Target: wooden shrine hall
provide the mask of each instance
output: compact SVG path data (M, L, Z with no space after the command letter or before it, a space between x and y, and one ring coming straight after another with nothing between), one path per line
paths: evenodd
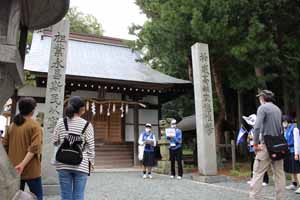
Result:
M96 168L112 168L129 167L138 164L137 155L137 142L139 134L144 128L145 123L151 123L154 131L159 139L159 121L161 118L161 106L162 104L183 94L188 90L192 89L192 85L190 81L183 80L172 77L159 72L144 64L136 61L140 58L139 53L133 51L126 45L126 41L114 38L71 33L68 45L65 97L66 101L71 96L82 96L87 102L85 118L92 122L95 132L96 158ZM49 63L51 40L51 34L48 32L35 32L33 36L31 48L25 59L25 70L29 71L36 82L35 86L26 86L18 90L17 97L26 96L32 96L38 101L37 112L37 118L42 118L45 107L45 97L47 82L47 75Z

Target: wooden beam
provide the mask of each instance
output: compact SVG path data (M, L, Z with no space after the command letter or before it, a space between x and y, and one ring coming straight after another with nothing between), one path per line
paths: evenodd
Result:
M136 105L135 104L134 111L134 146L133 150L134 156L134 164L135 166L139 165L138 154L138 145L139 129L139 109L138 111L139 107Z

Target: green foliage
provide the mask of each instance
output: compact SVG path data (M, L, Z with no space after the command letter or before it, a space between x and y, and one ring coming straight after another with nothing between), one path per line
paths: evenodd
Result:
M36 87L36 76L29 71L25 70L24 72L25 84L28 85L35 87Z
M261 86L267 86L277 94L281 94L282 82L288 83L283 87L291 92L299 90L300 71L299 67L300 59L300 5L298 1L282 0L273 1L265 0L193 0L136 0L136 3L149 19L143 26L132 25L130 32L138 37L138 40L132 43L132 47L143 52L142 61L163 72L179 78L188 79L188 67L191 61L191 45L197 42L209 43L209 48L212 68L218 67L221 74L223 86L222 90L231 89L241 91L249 91ZM189 110L186 100L177 100L185 103L176 102L167 104L165 112L176 111L181 106L177 115L185 114L185 108ZM215 109L219 108L218 99L214 98ZM255 72L260 69L263 73L261 77ZM292 82L296 84L287 84Z
M91 34L95 35L100 36L103 34L103 29L101 24L97 19L97 18L92 15L88 14L85 14L80 11L79 11L77 7L72 7L74 8L70 8L66 16L66 17L70 22L70 32L80 33Z
M177 118L175 119L181 118L194 114L194 100L192 94L188 94L184 96L179 96L179 97L172 101L170 101L162 105L162 118Z

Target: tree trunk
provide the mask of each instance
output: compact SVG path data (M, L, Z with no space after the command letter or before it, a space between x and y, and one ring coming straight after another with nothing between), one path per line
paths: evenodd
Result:
M288 88L286 87L286 83L283 79L282 85L283 95L283 105L284 103L283 108L284 115L285 113L286 115L289 114L288 112L289 108L288 110L289 106L289 101L288 96L289 98L288 92Z
M190 55L187 59L188 65L188 77L190 81L193 81L193 73L192 62L192 58Z
M242 120L243 106L243 102L242 93L239 89L237 92L238 100L238 124L239 122L238 126L240 126L242 124Z
M296 96L296 114L297 122L299 122L300 120L300 93L299 89L297 89L295 90ZM300 88L300 70L298 66L297 71L297 80L296 84L297 88Z
M220 144L222 132L222 125L226 118L226 106L225 96L224 96L222 83L221 76L220 65L217 63L216 63L212 65L212 73L215 85L216 92L220 106L220 111L218 115L216 122L215 120L216 134L216 144Z
M261 78L264 77L264 69L259 67L255 67L255 73L257 78ZM267 88L266 83L265 81L260 80L258 86L258 90L262 89L266 89Z

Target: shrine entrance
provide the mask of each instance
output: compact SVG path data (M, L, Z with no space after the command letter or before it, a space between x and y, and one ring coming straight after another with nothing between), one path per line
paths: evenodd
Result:
M118 109L114 110L116 111L109 114L105 113L109 109L107 105L103 107L103 111L105 111L104 113L100 114L101 113L96 113L96 114L93 118L92 122L94 126L95 140L100 141L104 143L120 143L124 142L123 139L122 124L121 111ZM100 110L98 109L96 108L96 110ZM98 107L100 106L99 104Z

